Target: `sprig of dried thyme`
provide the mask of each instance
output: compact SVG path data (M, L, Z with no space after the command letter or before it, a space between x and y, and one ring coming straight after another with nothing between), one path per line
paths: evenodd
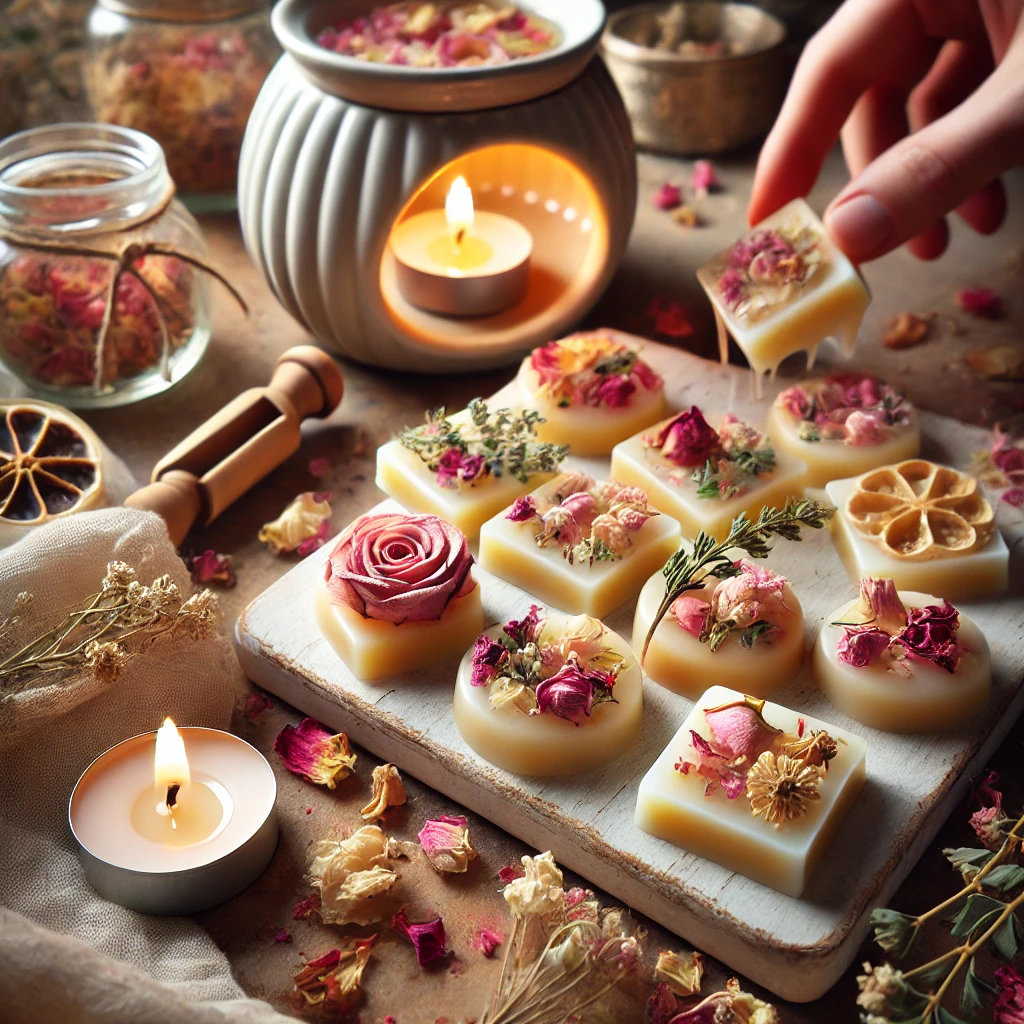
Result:
M688 591L700 589L710 576L721 578L733 574L733 559L728 551L739 548L752 558L766 558L770 550L767 540L774 536L791 541L801 541L800 526L822 529L834 511L809 498L789 502L782 510L772 507L762 508L757 520L752 523L743 512L732 523L726 541L719 542L702 531L697 534L690 551L681 548L669 558L662 571L666 579L666 593L659 606L645 639L640 659L642 663L654 633L674 601Z

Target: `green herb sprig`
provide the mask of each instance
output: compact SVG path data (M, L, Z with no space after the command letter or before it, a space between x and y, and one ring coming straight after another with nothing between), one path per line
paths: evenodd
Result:
M730 549L739 548L752 558L766 558L770 550L768 539L774 536L791 541L801 541L800 526L822 529L833 514L833 510L809 498L789 502L782 510L772 507L763 507L757 519L752 523L743 512L733 520L729 534L721 543L702 531L698 533L689 552L682 548L670 557L662 571L666 579L666 593L659 606L645 639L640 659L642 664L655 631L675 600L688 591L700 589L710 577L723 578L735 574Z

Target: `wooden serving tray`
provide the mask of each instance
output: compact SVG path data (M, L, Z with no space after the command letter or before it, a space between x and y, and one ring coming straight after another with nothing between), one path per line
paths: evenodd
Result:
M561 863L786 1000L809 1001L828 991L851 962L868 929L871 909L887 901L1011 727L1024 704L1024 603L1018 582L1012 594L960 604L985 632L991 646L995 679L993 697L984 712L955 731L938 736L903 736L871 730L843 716L817 691L805 667L797 681L770 699L866 737L868 782L802 899L789 898L641 831L632 824L636 786L693 705L690 701L646 680L644 730L635 750L603 769L578 776L548 780L519 777L489 766L462 741L450 713L457 661L413 675L368 684L355 679L321 636L313 617L312 604L327 549L309 556L248 606L236 625L240 662L255 682L540 850L550 849ZM710 418L730 410L757 423L770 401L752 401L749 374L653 343L630 339L645 348L645 359L665 377L670 403L680 408L697 402ZM805 611L808 650L826 615L856 594L825 531L807 532L802 544L777 541L767 564L790 579ZM939 416L922 415L926 457L965 468L973 452L987 445L987 433ZM476 567L488 624L522 616L532 600L529 595ZM1002 529L1017 559L1024 530L1019 512L1002 509ZM606 619L607 625L629 639L634 606L631 602ZM608 459L568 459L568 463L600 477L608 474ZM494 398L515 404L511 384Z

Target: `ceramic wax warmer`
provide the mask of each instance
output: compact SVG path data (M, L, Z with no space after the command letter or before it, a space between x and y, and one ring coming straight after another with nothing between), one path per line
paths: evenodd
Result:
M530 0L527 9L558 26L557 45L542 54L495 66L424 68L378 64L339 55L316 44L319 31L341 19L367 13L373 0L282 0L273 11L273 28L286 52L267 79L250 118L241 155L238 205L247 249L280 301L317 339L360 361L397 369L434 372L483 368L511 362L523 351L565 333L598 298L618 265L631 228L636 202L636 163L629 123L622 101L595 52L604 23L604 8L598 0ZM468 183L476 210L509 218L528 230L533 242L525 295L508 308L485 316L430 312L404 295L391 242L400 226L419 214L442 209L459 176Z

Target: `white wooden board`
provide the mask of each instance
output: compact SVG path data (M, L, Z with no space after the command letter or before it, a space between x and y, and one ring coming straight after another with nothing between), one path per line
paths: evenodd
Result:
M1018 570L1024 532L1020 512L1002 508L999 521L1014 554L1015 593L960 604L986 633L992 650L996 686L986 711L954 732L932 737L897 736L868 729L838 713L816 689L805 668L796 682L771 699L859 734L868 740L868 782L827 857L801 900L789 898L638 830L632 823L636 784L689 712L691 701L646 681L643 736L634 751L606 768L585 775L548 781L518 777L489 766L460 739L450 711L457 661L439 665L429 672L368 684L355 679L321 636L312 615L312 597L320 581L326 549L310 556L249 605L236 624L237 644L243 667L255 682L540 850L551 849L561 863L785 999L805 1002L825 993L849 965L865 935L871 908L886 902L1010 728L1024 705L1024 604ZM756 422L767 406L752 400L749 374L652 343L645 343L647 360L665 376L674 407L698 403L709 417L731 410ZM805 610L808 648L826 615L855 593L824 530L797 544L778 541L767 564L790 578ZM925 456L965 468L973 452L985 446L987 433L938 416L924 415ZM522 616L532 598L477 567L488 624ZM634 602L605 619L609 627L630 638ZM608 460L568 460L598 476L607 475ZM514 401L508 388L495 397Z

